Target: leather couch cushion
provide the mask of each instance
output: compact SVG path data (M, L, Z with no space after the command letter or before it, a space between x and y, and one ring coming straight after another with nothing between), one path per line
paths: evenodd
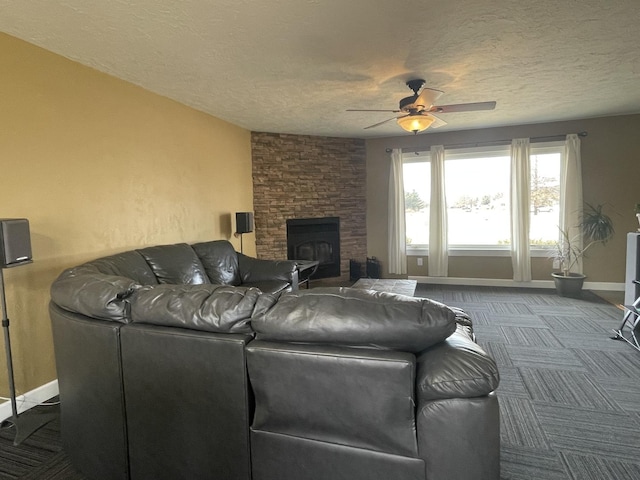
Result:
M100 319L128 323L130 319L127 299L139 285L133 280L125 277L101 273L95 265L87 264L65 270L60 275L53 283L50 290L52 302L65 310Z
M430 300L368 290L334 287L284 293L274 307L264 314L253 319L252 324L260 339L305 343L313 343L371 347L381 349L391 349L412 352L419 352L445 339L455 331L455 314L445 305Z
M201 261L211 283L227 285L240 285L241 281L239 270L237 253L231 243L225 240L218 240L194 244L192 247Z
M486 395L495 390L499 384L499 373L494 360L469 338L468 334L463 326L459 326L459 330L444 341L422 353L417 360L418 367L416 380L418 396L421 400L427 400L451 398L466 398Z
M141 254L135 251L128 251L90 261L87 265L93 265L102 273L109 275L120 276L129 278L142 285L151 285L158 284L158 280L149 265Z
M160 284L193 284L191 285L210 283L203 266L193 249L185 243L180 244L156 246L137 250L145 259L153 271Z
M276 296L262 295L258 289L207 284L208 285L164 285L140 287L131 298L131 317L133 322L222 333L242 333L251 332L250 320L255 311L261 312L271 307L276 301Z

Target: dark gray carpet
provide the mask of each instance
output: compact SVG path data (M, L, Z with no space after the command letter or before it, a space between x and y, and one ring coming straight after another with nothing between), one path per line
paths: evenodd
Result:
M12 445L15 434L13 427L0 429L0 480L18 479L27 480L87 480L71 466L69 459L62 449L60 434L59 417L38 430L18 446ZM59 407L43 406L31 410L22 415L31 415L41 413L56 413Z
M625 480L640 479L640 353L624 342L610 339L612 329L618 328L622 318L622 311L589 292L585 292L582 299L570 299L557 296L554 291L497 288L418 285L416 296L426 297L465 309L474 319L474 328L479 344L495 358L501 374L501 383L498 390L501 412L502 480Z
M479 343L497 360L501 375L501 383L498 391L501 410L502 480L640 480L640 354L624 342L610 340L611 329L619 327L622 311L586 291L580 300L559 297L551 290L509 289L503 288L418 285L416 296L428 297L466 310L472 315ZM71 465L60 444L59 425L57 421L47 425L18 447L12 445L11 430L0 430L0 479L85 480Z

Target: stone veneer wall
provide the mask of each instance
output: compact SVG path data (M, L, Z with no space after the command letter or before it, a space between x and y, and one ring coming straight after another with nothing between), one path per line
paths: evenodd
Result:
M360 261L364 266L367 254L366 209L366 166L365 141L358 139L340 138L252 132L253 189L254 193L254 216L257 254L259 258L287 259L286 220L296 218L313 218L335 216L340 218L341 281L349 279L349 259Z

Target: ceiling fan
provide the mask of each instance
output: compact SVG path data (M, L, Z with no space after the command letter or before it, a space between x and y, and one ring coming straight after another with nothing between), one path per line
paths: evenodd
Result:
M400 99L399 109L391 110L382 110L368 109L364 110L348 109L347 111L385 112L402 113L402 115L396 116L375 124L365 127L365 129L374 128L395 119L400 127L409 132L417 133L431 127L436 128L447 124L432 113L444 114L449 113L488 110L493 110L496 105L496 101L435 106L435 101L445 92L435 89L423 87L426 81L422 79L408 80L405 84L415 93L411 96ZM418 94L421 88L423 90Z

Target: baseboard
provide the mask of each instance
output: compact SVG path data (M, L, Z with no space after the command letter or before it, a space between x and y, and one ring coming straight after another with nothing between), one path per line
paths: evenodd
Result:
M416 276L409 276L408 278L424 284L462 285L473 286L515 287L528 288L555 288L553 280L535 280L527 282L518 282L508 279L465 278L459 277L438 277ZM585 282L584 288L588 290L613 291L624 291L624 283L604 282Z
M602 291L618 291L625 292L625 283L605 282L584 282L584 288L589 290Z
M16 397L18 413L21 413L34 407L59 394L58 381L57 379ZM11 401L6 401L0 404L0 420L4 420L12 416Z

